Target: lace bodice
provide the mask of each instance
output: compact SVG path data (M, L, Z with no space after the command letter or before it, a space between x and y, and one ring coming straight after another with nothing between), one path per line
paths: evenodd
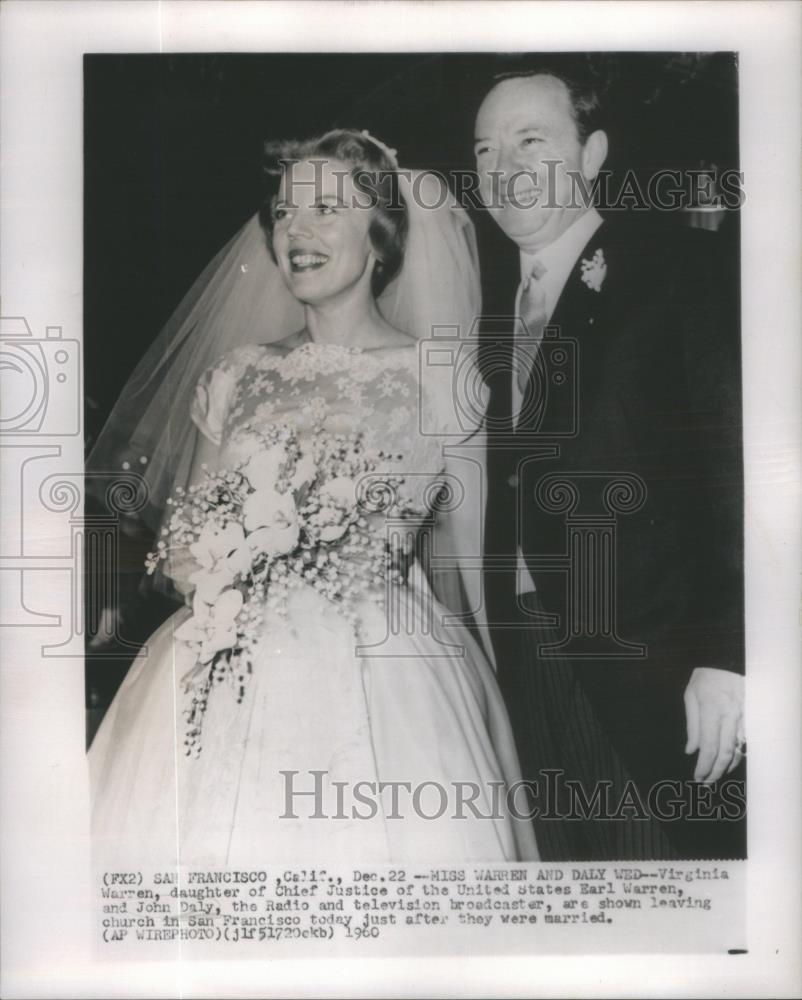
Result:
M270 345L250 345L230 353L205 373L199 384L191 416L202 432L220 447L219 464L222 469L247 460L253 455L255 435L273 424L292 424L301 439L316 426L331 434L362 433L366 447L381 453L381 467L390 476L404 476L403 494L420 513L431 509L444 473L443 443L456 433L450 394L451 369L421 369L417 346L377 351L342 346L308 343L289 351Z

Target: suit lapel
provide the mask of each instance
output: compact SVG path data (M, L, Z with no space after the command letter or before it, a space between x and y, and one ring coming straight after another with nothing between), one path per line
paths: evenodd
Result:
M585 402L594 394L595 374L599 366L599 353L608 341L609 318L612 314L611 303L611 287L617 286L615 279L608 284L609 275L605 268L610 257L615 255L614 228L603 221L580 252L558 300L546 329L546 336L555 335L561 339L576 342L578 353L577 373L582 383L575 388L583 395ZM508 413L511 405L511 379L507 376L496 394L496 406ZM515 430L526 435L532 429L519 425ZM563 394L557 393L553 404L548 402L549 412ZM544 353L544 362L548 369L549 361ZM583 269L583 261L591 267ZM512 339L508 342L512 350ZM519 283L516 279L515 290Z

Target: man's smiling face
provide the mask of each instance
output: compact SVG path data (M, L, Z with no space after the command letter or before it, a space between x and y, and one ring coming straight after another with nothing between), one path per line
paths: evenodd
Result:
M549 74L503 80L492 89L480 107L476 120L475 156L482 200L503 231L523 249L534 252L551 243L586 210L577 186L568 174L581 175L587 182L596 176L606 153L606 139L601 131L594 133L584 145L580 140L568 90L563 82Z

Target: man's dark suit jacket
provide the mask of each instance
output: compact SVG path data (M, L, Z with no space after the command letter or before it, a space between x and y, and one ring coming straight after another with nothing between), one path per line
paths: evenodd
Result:
M682 693L693 669L701 665L743 673L743 497L738 256L719 235L670 225L634 226L606 220L588 242L565 286L550 321L551 332L576 343L578 381L576 385L577 425L574 437L552 438L549 431L569 421L569 394L551 384L540 419L540 443L558 442L559 456L535 460L532 439L516 433L513 448L490 448L486 552L510 552L510 524L517 519L520 541L544 609L566 621L567 576L539 567L539 557L566 553L566 513L548 513L536 499L537 483L552 472L568 478L586 472L635 474L646 487L641 508L617 518L616 587L619 638L646 646L644 659L573 660L572 667L630 772L643 785L692 776L693 758L684 755L685 721ZM512 313L519 276L517 252L502 254L497 243L485 259L484 316ZM497 369L485 373L491 389L490 412L502 426L510 405L510 379ZM598 292L582 282L580 261L591 259L601 249L608 269ZM501 586L487 593L490 617L505 616L497 604L511 598ZM540 357L549 380L551 348ZM486 333L485 350L495 338Z

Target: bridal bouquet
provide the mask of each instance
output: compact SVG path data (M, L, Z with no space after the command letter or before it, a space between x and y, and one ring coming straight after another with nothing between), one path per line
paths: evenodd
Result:
M195 586L191 617L175 632L176 638L191 644L198 662L183 681L193 696L187 715L186 754L200 753L202 720L214 685L226 680L234 684L241 702L266 608L286 615L290 591L306 584L340 606L342 615L358 629L357 603L366 598L382 603L385 579L403 580L403 553L391 553L385 539L384 517L372 520L368 515L381 510L383 516L404 517L412 506L400 497L401 477L370 477L387 456L367 450L362 434L339 435L317 430L301 445L293 427L275 424L267 433L253 434L252 458L232 469L213 472L204 467L204 480L186 490L179 488L168 502L172 513L154 552L147 559L148 574L173 557L190 555L198 567L188 579Z

